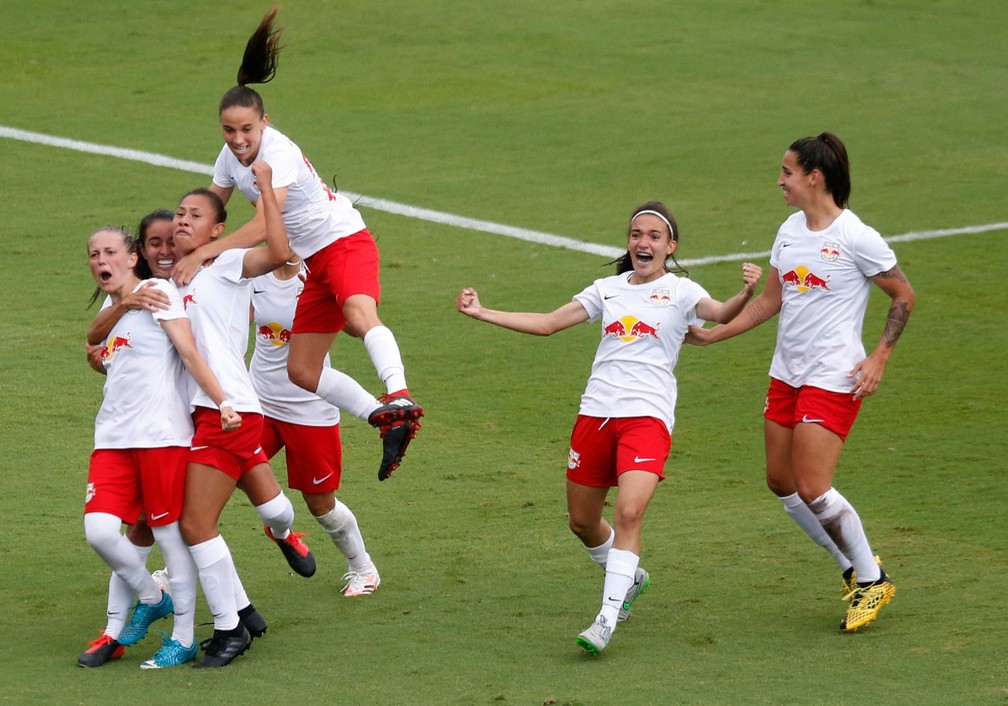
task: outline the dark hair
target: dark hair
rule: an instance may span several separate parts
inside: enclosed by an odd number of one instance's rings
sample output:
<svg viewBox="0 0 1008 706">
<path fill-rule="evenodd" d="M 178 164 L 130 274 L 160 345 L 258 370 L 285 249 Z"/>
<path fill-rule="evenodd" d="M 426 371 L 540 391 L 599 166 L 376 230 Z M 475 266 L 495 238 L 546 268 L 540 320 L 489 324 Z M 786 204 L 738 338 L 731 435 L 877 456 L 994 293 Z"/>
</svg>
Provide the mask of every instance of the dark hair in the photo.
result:
<svg viewBox="0 0 1008 706">
<path fill-rule="evenodd" d="M 796 160 L 806 174 L 815 169 L 819 170 L 823 175 L 827 192 L 831 194 L 836 205 L 840 208 L 846 208 L 851 190 L 849 162 L 846 148 L 838 136 L 830 132 L 823 132 L 814 137 L 804 137 L 791 144 L 789 150 L 796 154 Z"/>
<path fill-rule="evenodd" d="M 678 242 L 679 232 L 677 223 L 669 209 L 660 201 L 648 201 L 632 210 L 628 223 L 627 230 L 628 236 L 635 218 L 643 212 L 652 211 L 660 215 L 670 227 L 670 235 L 673 242 Z M 616 274 L 633 271 L 632 259 L 629 250 L 620 257 L 605 264 L 616 264 Z M 676 261 L 674 252 L 662 263 L 666 272 L 678 271 L 688 276 L 687 271 Z M 670 266 L 669 261 L 673 264 L 674 268 Z"/>
<path fill-rule="evenodd" d="M 123 228 L 109 225 L 105 225 L 98 228 L 91 232 L 88 237 L 88 242 L 95 235 L 102 232 L 112 232 L 120 235 L 124 246 L 128 254 L 137 254 L 137 245 L 132 236 Z M 97 300 L 102 293 L 101 288 L 97 285 L 89 301 L 88 308 L 94 305 Z M 137 259 L 142 261 L 142 258 Z"/>
<path fill-rule="evenodd" d="M 183 195 L 179 203 L 190 196 L 202 196 L 211 201 L 217 219 L 216 223 L 226 223 L 227 217 L 227 213 L 225 205 L 219 195 L 207 188 L 200 187 L 192 190 Z"/>
<path fill-rule="evenodd" d="M 237 106 L 255 109 L 261 118 L 265 113 L 262 97 L 258 92 L 247 86 L 254 83 L 263 84 L 272 80 L 276 73 L 279 52 L 283 48 L 279 43 L 283 28 L 274 29 L 273 23 L 280 8 L 274 6 L 263 18 L 247 42 L 242 62 L 238 70 L 236 80 L 237 85 L 226 92 L 220 101 L 219 114 L 231 107 Z"/>
<path fill-rule="evenodd" d="M 147 236 L 147 232 L 151 224 L 160 221 L 165 221 L 172 222 L 174 217 L 171 211 L 164 209 L 158 209 L 148 214 L 142 218 L 137 228 L 136 247 L 139 255 L 136 267 L 134 269 L 138 277 L 143 280 L 153 278 L 153 273 L 143 253 L 146 245 Z"/>
</svg>

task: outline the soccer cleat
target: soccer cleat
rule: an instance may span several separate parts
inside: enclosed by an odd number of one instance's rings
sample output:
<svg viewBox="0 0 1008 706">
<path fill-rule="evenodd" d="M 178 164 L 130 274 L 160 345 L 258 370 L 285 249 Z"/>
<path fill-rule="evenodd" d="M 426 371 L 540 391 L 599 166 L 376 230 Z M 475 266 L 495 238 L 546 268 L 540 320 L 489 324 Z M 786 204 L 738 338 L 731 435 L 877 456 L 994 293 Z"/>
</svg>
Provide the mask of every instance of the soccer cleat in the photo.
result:
<svg viewBox="0 0 1008 706">
<path fill-rule="evenodd" d="M 647 571 L 639 567 L 635 570 L 634 582 L 628 591 L 618 613 L 617 622 L 623 622 L 629 619 L 632 604 L 638 596 L 646 592 L 650 585 L 650 577 Z"/>
<path fill-rule="evenodd" d="M 121 659 L 125 652 L 125 648 L 116 640 L 103 632 L 98 638 L 88 643 L 88 649 L 79 655 L 77 662 L 80 667 L 91 668 L 99 667 L 110 661 Z"/>
<path fill-rule="evenodd" d="M 378 480 L 383 481 L 390 477 L 393 471 L 397 469 L 401 463 L 406 450 L 410 442 L 415 436 L 421 425 L 416 421 L 404 421 L 381 429 L 381 437 L 383 441 L 383 456 L 378 473 Z"/>
<path fill-rule="evenodd" d="M 137 643 L 146 636 L 149 628 L 156 621 L 165 618 L 173 613 L 174 609 L 170 594 L 163 592 L 160 602 L 149 605 L 138 602 L 128 624 L 119 635 L 118 642 L 123 645 L 131 645 Z"/>
<path fill-rule="evenodd" d="M 883 572 L 880 578 L 875 582 L 865 585 L 859 585 L 845 597 L 850 603 L 846 615 L 842 621 L 841 628 L 847 632 L 853 632 L 875 620 L 881 608 L 889 602 L 895 593 L 896 587 L 888 576 Z"/>
<path fill-rule="evenodd" d="M 372 594 L 378 587 L 381 581 L 376 567 L 372 564 L 365 572 L 348 571 L 341 579 L 346 582 L 341 591 L 344 596 L 353 597 Z"/>
<path fill-rule="evenodd" d="M 164 593 L 170 593 L 170 579 L 167 568 L 164 568 L 153 571 L 151 574 L 152 579 L 157 583 Z"/>
<path fill-rule="evenodd" d="M 265 534 L 278 545 L 291 568 L 300 575 L 306 577 L 312 577 L 316 570 L 315 558 L 307 546 L 301 539 L 307 534 L 290 531 L 287 536 L 281 540 L 274 537 L 269 526 L 264 526 Z"/>
<path fill-rule="evenodd" d="M 580 633 L 577 639 L 577 644 L 587 651 L 593 654 L 598 654 L 606 648 L 611 638 L 612 634 L 613 628 L 609 626 L 603 617 L 598 616 L 590 627 Z"/>
<path fill-rule="evenodd" d="M 140 665 L 140 669 L 157 669 L 178 666 L 195 660 L 198 650 L 195 643 L 190 647 L 184 647 L 179 641 L 171 639 L 167 633 L 162 632 L 162 646 L 151 659 L 145 661 Z"/>
<path fill-rule="evenodd" d="M 236 631 L 220 631 L 215 629 L 213 637 L 209 641 L 204 649 L 204 657 L 192 667 L 197 669 L 223 667 L 247 651 L 251 645 L 252 639 L 247 629 L 240 622 Z"/>
<path fill-rule="evenodd" d="M 844 572 L 842 576 L 842 594 L 845 600 L 849 600 L 849 597 L 857 587 L 857 576 L 852 566 Z M 877 565 L 881 567 L 882 561 L 880 557 L 877 554 L 874 558 Z"/>
<path fill-rule="evenodd" d="M 239 620 L 245 627 L 253 638 L 261 637 L 268 630 L 268 624 L 258 611 L 254 607 L 251 603 L 248 606 L 238 611 Z"/>
<path fill-rule="evenodd" d="M 377 428 L 383 429 L 400 422 L 414 422 L 423 416 L 423 408 L 415 403 L 409 396 L 407 392 L 404 390 L 399 392 L 386 395 L 380 399 L 384 403 L 368 416 L 368 423 Z"/>
</svg>

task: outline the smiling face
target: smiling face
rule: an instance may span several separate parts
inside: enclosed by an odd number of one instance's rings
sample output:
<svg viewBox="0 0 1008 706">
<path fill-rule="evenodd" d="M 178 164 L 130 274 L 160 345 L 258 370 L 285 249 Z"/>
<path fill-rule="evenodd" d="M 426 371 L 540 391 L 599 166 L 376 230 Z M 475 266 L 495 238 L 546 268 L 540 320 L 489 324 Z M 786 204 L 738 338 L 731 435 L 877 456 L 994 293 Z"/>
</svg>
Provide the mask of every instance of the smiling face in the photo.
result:
<svg viewBox="0 0 1008 706">
<path fill-rule="evenodd" d="M 133 269 L 137 261 L 137 255 L 129 250 L 129 238 L 121 232 L 113 230 L 99 230 L 88 239 L 89 268 L 100 290 L 108 294 L 121 292 L 121 290 L 136 279 Z"/>
<path fill-rule="evenodd" d="M 798 161 L 798 156 L 796 152 L 789 150 L 784 155 L 782 162 L 781 171 L 778 178 L 778 185 L 782 190 L 786 204 L 794 208 L 802 209 L 804 205 L 808 203 L 812 192 L 812 185 L 816 169 L 806 173 Z"/>
<path fill-rule="evenodd" d="M 147 263 L 154 277 L 165 279 L 169 278 L 172 268 L 176 261 L 173 248 L 173 221 L 168 219 L 153 220 L 148 226 L 140 254 Z"/>
<path fill-rule="evenodd" d="M 630 226 L 627 245 L 634 271 L 631 281 L 635 283 L 646 283 L 659 278 L 666 273 L 665 261 L 675 250 L 677 243 L 673 240 L 668 224 L 658 216 L 650 213 L 643 213 L 634 218 Z"/>
<path fill-rule="evenodd" d="M 172 222 L 174 253 L 176 257 L 184 256 L 221 235 L 226 227 L 220 220 L 220 215 L 210 195 L 198 193 L 185 195 L 179 205 Z"/>
<path fill-rule="evenodd" d="M 242 165 L 248 167 L 253 163 L 258 155 L 261 144 L 263 132 L 268 124 L 268 116 L 261 114 L 254 108 L 235 105 L 220 112 L 220 119 L 223 136 L 228 147 Z"/>
</svg>

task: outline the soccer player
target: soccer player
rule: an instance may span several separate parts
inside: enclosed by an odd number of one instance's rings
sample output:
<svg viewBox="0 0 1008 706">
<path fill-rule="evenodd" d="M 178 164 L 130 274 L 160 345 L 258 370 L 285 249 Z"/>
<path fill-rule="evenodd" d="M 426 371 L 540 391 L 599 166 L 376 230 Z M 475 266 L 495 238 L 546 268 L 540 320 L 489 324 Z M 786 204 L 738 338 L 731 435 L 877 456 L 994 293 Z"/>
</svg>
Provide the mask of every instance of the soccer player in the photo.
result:
<svg viewBox="0 0 1008 706">
<path fill-rule="evenodd" d="M 634 599 L 648 588 L 651 576 L 640 565 L 641 530 L 644 513 L 664 473 L 664 466 L 671 448 L 677 390 L 674 369 L 688 324 L 698 320 L 730 321 L 747 302 L 763 271 L 751 263 L 743 264 L 743 289 L 723 303 L 711 298 L 699 284 L 674 274 L 668 263 L 674 263 L 680 230 L 668 209 L 661 202 L 648 202 L 634 209 L 628 223 L 627 251 L 617 262 L 617 275 L 596 280 L 568 303 L 549 313 L 524 313 L 493 310 L 483 307 L 475 290 L 464 288 L 455 300 L 457 309 L 468 316 L 519 332 L 545 336 L 587 321 L 601 321 L 601 338 L 572 434 L 567 465 L 567 502 L 570 530 L 580 539 L 592 559 L 605 569 L 602 605 L 593 623 L 577 637 L 577 643 L 588 652 L 599 653 L 606 648 L 618 623 L 627 619 Z M 604 518 L 602 512 L 610 487 L 617 487 L 612 527 Z"/>
<path fill-rule="evenodd" d="M 376 311 L 380 295 L 378 249 L 361 216 L 346 197 L 330 189 L 295 143 L 270 125 L 260 94 L 248 84 L 269 82 L 275 74 L 281 31 L 273 28 L 277 8 L 267 13 L 249 40 L 237 78 L 237 85 L 223 94 L 218 110 L 225 143 L 216 160 L 211 188 L 226 204 L 236 188 L 256 207 L 256 217 L 223 240 L 209 244 L 176 265 L 173 276 L 178 284 L 185 284 L 199 263 L 232 247 L 249 247 L 261 243 L 266 232 L 260 193 L 250 167 L 256 159 L 269 163 L 273 171 L 273 185 L 292 249 L 305 260 L 309 276 L 297 306 L 297 314 L 291 336 L 287 371 L 292 382 L 341 409 L 352 410 L 368 403 L 359 386 L 323 363 L 339 331 L 361 338 L 387 393 L 369 410 L 368 421 L 379 430 L 383 441 L 383 456 L 378 473 L 379 481 L 387 478 L 398 467 L 411 439 L 415 436 L 423 410 L 410 397 L 400 350 L 392 331 L 381 322 Z"/>
<path fill-rule="evenodd" d="M 95 425 L 95 443 L 89 466 L 84 519 L 86 541 L 113 570 L 109 599 L 109 625 L 78 659 L 79 666 L 94 667 L 122 656 L 125 647 L 140 640 L 154 621 L 175 613 L 173 632 L 153 657 L 141 666 L 148 668 L 171 667 L 193 660 L 197 652 L 194 635 L 196 589 L 194 564 L 179 529 L 188 448 L 192 432 L 183 366 L 218 410 L 214 422 L 226 432 L 240 427 L 242 419 L 226 399 L 218 380 L 196 348 L 179 293 L 165 280 L 150 280 L 168 299 L 168 307 L 151 311 L 137 310 L 113 324 L 100 359 L 107 376 Z M 115 305 L 145 285 L 134 273 L 137 256 L 133 239 L 122 229 L 104 227 L 91 234 L 88 243 L 89 266 L 100 291 L 106 293 Z M 147 571 L 141 552 L 121 532 L 122 523 L 134 524 L 143 512 L 171 572 L 171 596 L 162 590 Z M 136 610 L 125 626 L 122 598 L 126 596 L 125 608 L 134 594 L 139 600 Z"/>
<path fill-rule="evenodd" d="M 270 182 L 270 167 L 258 161 L 252 168 L 263 189 L 267 227 L 267 248 L 233 249 L 206 263 L 180 292 L 195 333 L 196 343 L 244 420 L 240 432 L 222 436 L 213 424 L 211 401 L 197 391 L 192 400 L 194 431 L 186 478 L 186 490 L 181 523 L 182 533 L 190 547 L 214 621 L 214 633 L 197 668 L 225 666 L 248 649 L 252 636 L 238 615 L 232 578 L 235 571 L 232 556 L 217 527 L 220 514 L 239 482 L 265 525 L 266 534 L 278 545 L 293 570 L 306 577 L 315 573 L 315 560 L 298 533 L 290 532 L 295 509 L 279 487 L 261 447 L 262 411 L 244 363 L 248 340 L 248 326 L 253 278 L 276 268 L 291 256 Z M 173 238 L 177 256 L 188 254 L 221 235 L 225 228 L 226 211 L 219 197 L 208 189 L 197 189 L 183 196 L 175 213 Z"/>
<path fill-rule="evenodd" d="M 380 576 L 367 551 L 355 514 L 334 495 L 340 484 L 342 452 L 340 432 L 340 410 L 313 394 L 293 384 L 286 373 L 287 356 L 297 300 L 303 290 L 305 273 L 301 261 L 294 259 L 276 270 L 253 280 L 253 317 L 256 335 L 249 371 L 264 412 L 263 451 L 270 460 L 281 449 L 285 449 L 289 488 L 300 491 L 311 514 L 331 538 L 348 563 L 342 594 L 351 597 L 372 594 L 380 583 Z M 357 411 L 366 419 L 366 409 Z M 327 355 L 323 365 L 330 367 Z M 358 384 L 348 377 L 348 384 Z"/>
<path fill-rule="evenodd" d="M 688 343 L 707 344 L 726 339 L 756 327 L 779 313 L 776 348 L 770 366 L 771 379 L 764 412 L 767 482 L 793 520 L 834 558 L 843 572 L 844 592 L 849 604 L 840 628 L 852 632 L 873 621 L 895 593 L 895 587 L 873 553 L 856 509 L 832 484 L 843 446 L 864 399 L 876 393 L 887 363 L 914 307 L 915 295 L 894 254 L 876 230 L 864 224 L 848 207 L 851 184 L 847 150 L 836 134 L 825 132 L 796 140 L 785 152 L 778 181 L 787 205 L 798 210 L 779 227 L 770 255 L 771 269 L 764 289 L 734 322 L 709 329 L 691 328 Z M 860 335 L 872 283 L 882 289 L 891 300 L 881 339 L 867 357 Z"/>
</svg>

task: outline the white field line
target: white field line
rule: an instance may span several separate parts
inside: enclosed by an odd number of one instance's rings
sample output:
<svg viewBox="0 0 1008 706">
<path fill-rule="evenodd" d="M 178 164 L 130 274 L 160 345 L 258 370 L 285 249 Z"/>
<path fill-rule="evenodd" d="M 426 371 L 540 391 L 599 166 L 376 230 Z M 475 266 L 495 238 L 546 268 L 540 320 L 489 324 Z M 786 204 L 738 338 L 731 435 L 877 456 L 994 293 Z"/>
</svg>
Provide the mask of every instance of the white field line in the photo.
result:
<svg viewBox="0 0 1008 706">
<path fill-rule="evenodd" d="M 621 248 L 585 242 L 554 234 L 510 226 L 344 191 L 344 195 L 363 206 L 385 212 L 470 230 L 489 233 L 616 259 L 626 251 Z M 153 153 L 57 137 L 0 125 L 0 138 L 4 138 L 128 160 L 205 175 L 213 175 L 213 166 Z M 1008 222 L 936 230 L 911 232 L 886 238 L 887 243 L 901 242 L 1003 230 L 1008 230 Z M 765 259 L 770 251 L 759 252 L 738 253 L 681 260 L 683 266 L 692 266 L 728 262 Z"/>
</svg>

